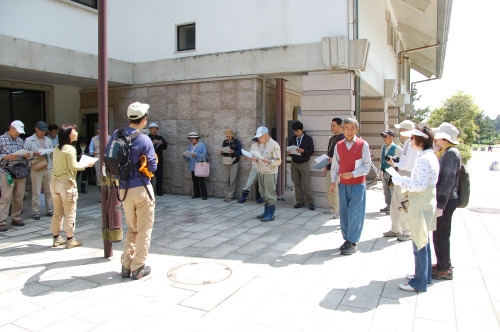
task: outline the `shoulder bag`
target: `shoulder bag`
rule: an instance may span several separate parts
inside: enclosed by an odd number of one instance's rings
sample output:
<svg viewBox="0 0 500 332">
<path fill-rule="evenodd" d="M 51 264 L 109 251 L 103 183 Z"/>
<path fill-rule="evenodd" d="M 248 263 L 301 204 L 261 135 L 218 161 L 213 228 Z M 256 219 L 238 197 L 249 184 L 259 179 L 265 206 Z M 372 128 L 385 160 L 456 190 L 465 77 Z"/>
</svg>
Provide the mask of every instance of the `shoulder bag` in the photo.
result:
<svg viewBox="0 0 500 332">
<path fill-rule="evenodd" d="M 208 177 L 210 172 L 210 164 L 206 161 L 204 157 L 202 162 L 196 162 L 195 164 L 194 173 L 196 177 Z"/>
</svg>

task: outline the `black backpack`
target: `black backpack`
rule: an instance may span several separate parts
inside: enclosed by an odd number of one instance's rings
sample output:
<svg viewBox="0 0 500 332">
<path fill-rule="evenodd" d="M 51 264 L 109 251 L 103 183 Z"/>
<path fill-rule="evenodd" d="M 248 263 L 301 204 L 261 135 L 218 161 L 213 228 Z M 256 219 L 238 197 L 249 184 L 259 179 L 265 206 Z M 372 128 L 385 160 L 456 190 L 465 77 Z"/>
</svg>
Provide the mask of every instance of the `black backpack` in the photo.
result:
<svg viewBox="0 0 500 332">
<path fill-rule="evenodd" d="M 131 172 L 134 167 L 138 168 L 138 164 L 134 164 L 130 158 L 130 149 L 132 145 L 132 140 L 143 134 L 139 131 L 136 131 L 129 135 L 125 128 L 121 128 L 116 131 L 116 138 L 110 142 L 106 148 L 104 160 L 107 176 L 114 180 L 126 181 L 126 187 L 123 199 L 120 198 L 118 193 L 118 200 L 121 201 L 125 200 L 127 194 L 129 181 Z M 150 195 L 149 190 L 147 195 Z M 146 189 L 146 185 L 143 183 Z"/>
<path fill-rule="evenodd" d="M 458 199 L 458 203 L 457 207 L 459 208 L 463 208 L 467 207 L 469 201 L 470 191 L 470 177 L 469 173 L 462 163 L 459 173 L 458 188 L 457 187 Z"/>
</svg>

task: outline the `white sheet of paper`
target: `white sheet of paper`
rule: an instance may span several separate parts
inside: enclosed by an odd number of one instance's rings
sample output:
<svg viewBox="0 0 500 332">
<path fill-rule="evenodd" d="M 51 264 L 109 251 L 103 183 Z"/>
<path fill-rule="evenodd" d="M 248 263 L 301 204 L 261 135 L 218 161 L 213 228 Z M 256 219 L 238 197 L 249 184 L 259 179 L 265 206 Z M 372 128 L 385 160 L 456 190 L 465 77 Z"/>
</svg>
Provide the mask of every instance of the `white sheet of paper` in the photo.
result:
<svg viewBox="0 0 500 332">
<path fill-rule="evenodd" d="M 294 145 L 291 146 L 287 147 L 286 146 L 286 150 L 290 152 L 290 154 L 301 155 L 297 150 L 298 147 Z"/>
<path fill-rule="evenodd" d="M 230 152 L 230 147 L 228 146 L 226 147 L 222 147 L 221 150 L 223 153 L 230 153 L 229 150 Z"/>
<path fill-rule="evenodd" d="M 355 161 L 355 169 L 357 169 L 362 166 L 363 161 L 361 160 L 363 159 L 359 159 Z"/>
<path fill-rule="evenodd" d="M 22 149 L 18 151 L 13 153 L 15 155 L 24 156 L 26 154 L 31 154 L 31 151 L 26 150 Z"/>
<path fill-rule="evenodd" d="M 323 160 L 331 158 L 326 154 L 324 154 L 320 156 L 316 158 L 315 157 L 315 162 L 318 163 L 322 162 Z"/>
<path fill-rule="evenodd" d="M 53 147 L 52 149 L 39 149 L 38 152 L 43 155 L 44 154 L 48 154 L 53 152 L 54 151 Z"/>
<path fill-rule="evenodd" d="M 390 167 L 385 170 L 394 178 L 401 178 L 401 175 L 392 167 Z"/>
<path fill-rule="evenodd" d="M 253 151 L 250 151 L 253 157 L 259 159 L 263 159 L 263 157 L 260 152 L 252 150 Z"/>
<path fill-rule="evenodd" d="M 242 149 L 242 154 L 247 157 L 250 158 L 254 157 L 253 156 L 252 153 L 249 152 L 249 151 Z"/>
<path fill-rule="evenodd" d="M 191 151 L 187 151 L 183 152 L 183 155 L 186 156 L 196 156 L 196 153 L 195 153 Z"/>
<path fill-rule="evenodd" d="M 99 159 L 100 158 L 96 158 L 85 155 L 82 155 L 82 156 L 79 162 L 81 164 L 87 165 L 92 162 L 94 163 L 98 161 Z"/>
</svg>

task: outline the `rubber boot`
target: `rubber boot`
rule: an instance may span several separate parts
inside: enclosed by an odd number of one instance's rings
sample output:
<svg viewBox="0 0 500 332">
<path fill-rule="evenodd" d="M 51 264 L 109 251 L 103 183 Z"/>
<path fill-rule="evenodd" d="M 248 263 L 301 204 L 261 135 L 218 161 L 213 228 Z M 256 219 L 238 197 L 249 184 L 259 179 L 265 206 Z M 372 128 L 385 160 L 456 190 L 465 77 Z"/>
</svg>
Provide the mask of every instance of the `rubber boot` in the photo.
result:
<svg viewBox="0 0 500 332">
<path fill-rule="evenodd" d="M 239 200 L 238 199 L 237 203 L 242 203 L 246 202 L 247 197 L 249 193 L 248 191 L 243 191 L 241 196 Z"/>
<path fill-rule="evenodd" d="M 275 206 L 276 205 L 269 205 L 268 212 L 266 216 L 262 218 L 261 219 L 262 222 L 266 222 L 269 221 L 274 220 Z"/>
<path fill-rule="evenodd" d="M 267 203 L 265 205 L 264 212 L 260 215 L 257 216 L 258 219 L 261 219 L 265 217 L 266 215 L 267 217 L 269 206 Z"/>
<path fill-rule="evenodd" d="M 86 187 L 86 183 L 84 182 L 81 183 L 81 188 L 80 192 L 83 194 L 87 194 Z"/>
<path fill-rule="evenodd" d="M 257 201 L 256 199 L 256 204 L 260 204 L 264 202 L 263 198 L 262 198 L 258 189 L 256 191 L 256 195 Z"/>
</svg>

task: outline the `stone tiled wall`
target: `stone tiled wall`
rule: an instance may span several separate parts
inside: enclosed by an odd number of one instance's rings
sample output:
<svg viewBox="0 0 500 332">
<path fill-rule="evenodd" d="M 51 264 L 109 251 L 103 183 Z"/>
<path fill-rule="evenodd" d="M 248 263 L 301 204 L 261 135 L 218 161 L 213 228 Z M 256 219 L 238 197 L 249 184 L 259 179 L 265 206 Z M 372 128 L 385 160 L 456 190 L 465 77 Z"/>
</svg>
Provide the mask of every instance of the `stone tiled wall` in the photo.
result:
<svg viewBox="0 0 500 332">
<path fill-rule="evenodd" d="M 362 99 L 361 104 L 361 136 L 367 141 L 370 146 L 371 153 L 374 158 L 374 164 L 378 167 L 380 166 L 381 146 L 384 144 L 380 134 L 389 128 L 389 122 L 388 101 L 384 98 L 372 98 L 368 99 Z"/>
<path fill-rule="evenodd" d="M 249 149 L 256 129 L 262 123 L 262 80 L 256 78 L 229 80 L 176 84 L 155 85 L 148 87 L 137 87 L 115 88 L 109 90 L 109 106 L 114 107 L 114 122 L 116 128 L 129 125 L 126 115 L 128 105 L 136 101 L 151 104 L 149 123 L 154 122 L 160 124 L 159 133 L 168 141 L 168 149 L 164 152 L 164 189 L 166 193 L 183 194 L 191 194 L 192 190 L 191 178 L 182 155 L 189 145 L 187 136 L 190 131 L 197 131 L 201 137 L 200 141 L 207 145 L 211 171 L 207 184 L 209 196 L 223 197 L 222 161 L 219 152 L 219 148 L 225 138 L 224 131 L 228 127 L 234 130 L 237 138 L 241 141 L 244 148 Z M 244 185 L 251 165 L 241 160 L 235 194 L 239 196 Z M 81 96 L 81 108 L 88 108 L 97 107 L 97 91 L 90 92 L 82 91 Z"/>
</svg>

